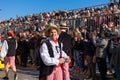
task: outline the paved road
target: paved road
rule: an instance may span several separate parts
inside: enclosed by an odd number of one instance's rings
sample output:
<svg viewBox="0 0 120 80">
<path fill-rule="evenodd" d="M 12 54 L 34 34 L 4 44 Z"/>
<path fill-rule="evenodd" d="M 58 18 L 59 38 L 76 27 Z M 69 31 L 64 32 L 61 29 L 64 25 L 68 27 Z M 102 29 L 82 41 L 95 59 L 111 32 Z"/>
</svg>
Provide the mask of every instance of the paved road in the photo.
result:
<svg viewBox="0 0 120 80">
<path fill-rule="evenodd" d="M 30 68 L 26 67 L 28 68 L 22 67 L 18 67 L 17 70 L 18 75 L 19 79 L 17 80 L 38 80 L 39 71 L 35 70 L 37 69 Z M 9 80 L 15 80 L 13 79 L 14 75 L 11 69 L 9 72 Z M 4 80 L 1 78 L 5 76 L 3 75 L 5 75 L 3 70 L 1 71 L 0 72 L 0 80 Z"/>
<path fill-rule="evenodd" d="M 17 71 L 19 78 L 18 80 L 38 80 L 39 71 L 33 68 L 27 67 L 19 67 L 18 66 Z M 78 79 L 79 76 L 80 78 L 80 75 L 78 74 L 75 76 L 71 76 L 71 80 L 91 80 L 93 79 L 79 79 L 81 78 Z M 14 80 L 13 77 L 14 75 L 11 69 L 9 72 L 9 80 Z M 0 80 L 4 80 L 1 78 L 4 77 L 5 74 L 3 70 L 1 71 L 0 72 Z M 108 80 L 115 80 L 116 79 L 112 79 L 114 78 L 110 75 L 108 75 L 108 79 L 109 78 Z M 97 75 L 97 80 L 100 80 L 100 77 L 98 73 L 97 72 L 98 77 Z"/>
<path fill-rule="evenodd" d="M 77 71 L 78 72 L 72 72 L 71 75 L 71 80 L 94 80 L 92 78 L 88 79 L 85 79 L 86 75 L 87 74 L 82 73 Z M 113 76 L 113 74 L 107 74 L 107 80 L 116 80 Z M 98 70 L 96 70 L 96 80 L 101 80 L 101 78 L 100 74 Z"/>
</svg>

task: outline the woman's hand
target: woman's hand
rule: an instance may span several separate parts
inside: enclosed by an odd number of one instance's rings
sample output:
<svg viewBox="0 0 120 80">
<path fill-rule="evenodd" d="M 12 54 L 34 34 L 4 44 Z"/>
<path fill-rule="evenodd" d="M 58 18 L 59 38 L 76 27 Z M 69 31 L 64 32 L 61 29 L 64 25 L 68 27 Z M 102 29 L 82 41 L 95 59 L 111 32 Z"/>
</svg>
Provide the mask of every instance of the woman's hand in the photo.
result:
<svg viewBox="0 0 120 80">
<path fill-rule="evenodd" d="M 65 63 L 65 59 L 63 58 L 59 58 L 59 64 L 61 64 Z"/>
<path fill-rule="evenodd" d="M 65 59 L 65 63 L 66 62 L 70 63 L 71 62 L 71 58 L 69 56 Z"/>
</svg>

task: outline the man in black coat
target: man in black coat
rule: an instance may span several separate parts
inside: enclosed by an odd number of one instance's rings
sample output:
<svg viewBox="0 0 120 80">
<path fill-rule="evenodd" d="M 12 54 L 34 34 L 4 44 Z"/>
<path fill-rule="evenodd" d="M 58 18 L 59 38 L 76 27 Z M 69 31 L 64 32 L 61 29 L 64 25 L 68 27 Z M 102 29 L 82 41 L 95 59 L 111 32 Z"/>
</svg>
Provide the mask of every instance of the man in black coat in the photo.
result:
<svg viewBox="0 0 120 80">
<path fill-rule="evenodd" d="M 66 32 L 68 29 L 68 28 L 65 23 L 62 23 L 60 26 L 60 28 L 61 32 L 59 36 L 59 40 L 63 43 L 63 49 L 69 57 L 72 57 L 72 36 L 70 35 Z M 70 79 L 69 70 L 69 64 L 65 64 L 64 67 L 64 72 L 65 72 L 64 76 L 64 80 L 70 80 L 69 77 Z"/>
</svg>

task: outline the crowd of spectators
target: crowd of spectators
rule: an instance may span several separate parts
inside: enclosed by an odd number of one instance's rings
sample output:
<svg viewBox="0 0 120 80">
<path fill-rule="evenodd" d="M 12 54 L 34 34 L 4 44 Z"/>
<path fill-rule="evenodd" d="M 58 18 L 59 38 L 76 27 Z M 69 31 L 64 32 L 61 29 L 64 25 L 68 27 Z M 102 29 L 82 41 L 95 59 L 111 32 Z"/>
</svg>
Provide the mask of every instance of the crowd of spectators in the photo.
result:
<svg viewBox="0 0 120 80">
<path fill-rule="evenodd" d="M 40 31 L 44 29 L 46 25 L 52 24 L 52 23 L 57 25 L 58 27 L 61 21 L 65 21 L 69 27 L 73 27 L 76 28 L 74 27 L 88 26 L 88 27 L 93 25 L 98 24 L 96 25 L 101 25 L 103 23 L 108 23 L 108 19 L 109 21 L 111 20 L 115 22 L 117 26 L 117 23 L 118 25 L 117 19 L 119 19 L 119 15 L 118 14 L 120 11 L 120 7 L 119 3 L 112 3 L 111 1 L 111 3 L 103 5 L 96 6 L 92 7 L 83 8 L 72 10 L 58 10 L 51 12 L 47 12 L 35 14 L 24 16 L 19 16 L 15 19 L 11 18 L 12 19 L 6 20 L 1 22 L 0 25 L 1 28 L 6 27 L 4 28 L 9 29 L 11 28 L 15 30 L 15 32 L 19 32 L 27 30 L 34 31 Z M 4 29 L 1 29 L 1 33 L 3 30 Z M 93 21 L 90 20 L 92 19 Z M 92 25 L 91 24 L 92 21 Z"/>
<path fill-rule="evenodd" d="M 92 38 L 100 39 L 102 34 L 103 34 L 109 39 L 107 40 L 112 40 L 113 36 L 116 35 L 118 39 L 120 36 L 120 20 L 119 22 L 120 16 L 120 5 L 117 1 L 117 3 L 111 3 L 104 5 L 94 7 L 90 7 L 72 10 L 59 10 L 51 12 L 47 12 L 30 15 L 20 17 L 19 15 L 16 19 L 14 19 L 12 18 L 8 20 L 2 21 L 0 24 L 0 32 L 3 36 L 6 34 L 7 30 L 12 29 L 16 33 L 16 37 L 18 44 L 18 46 L 16 58 L 17 59 L 16 63 L 18 64 L 26 67 L 28 62 L 29 63 L 39 66 L 39 56 L 39 52 L 38 50 L 40 45 L 40 41 L 44 38 L 46 38 L 45 33 L 45 31 L 46 27 L 55 25 L 54 26 L 58 27 L 64 22 L 69 29 L 68 32 L 72 37 L 73 38 L 73 53 L 77 55 L 78 54 L 74 52 L 75 50 L 79 50 L 82 53 L 79 58 L 75 58 L 74 59 L 75 55 L 73 55 L 73 66 L 74 66 L 81 69 L 81 67 L 83 72 L 85 72 L 87 69 L 86 75 L 88 76 L 87 78 L 91 77 L 92 76 L 93 78 L 91 71 L 92 67 L 91 69 L 91 63 L 94 58 L 94 55 L 96 54 L 92 54 L 96 51 L 93 48 L 97 46 L 89 44 L 89 42 L 92 36 Z M 105 77 L 102 73 L 106 74 L 106 72 L 101 72 L 103 78 Z M 80 42 L 82 39 L 83 44 L 79 44 L 79 40 Z M 87 46 L 88 44 L 87 48 L 85 47 L 84 46 L 84 42 Z M 104 59 L 97 58 L 102 61 Z M 97 63 L 95 60 L 93 62 Z M 80 59 L 81 59 L 81 61 L 77 60 Z M 103 66 L 101 67 L 105 67 L 107 66 Z M 91 51 L 92 49 L 94 50 L 92 51 Z M 84 67 L 87 66 L 87 68 Z M 99 68 L 101 65 L 100 63 L 100 65 Z M 104 30 L 104 34 L 103 32 Z M 84 52 L 84 56 L 83 54 Z"/>
</svg>

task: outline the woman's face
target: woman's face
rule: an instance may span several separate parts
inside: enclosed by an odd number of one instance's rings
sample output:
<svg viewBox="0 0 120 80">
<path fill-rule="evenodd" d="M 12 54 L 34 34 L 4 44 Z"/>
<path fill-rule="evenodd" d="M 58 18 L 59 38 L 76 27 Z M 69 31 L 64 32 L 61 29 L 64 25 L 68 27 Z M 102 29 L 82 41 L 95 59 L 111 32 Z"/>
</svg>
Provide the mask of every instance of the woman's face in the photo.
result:
<svg viewBox="0 0 120 80">
<path fill-rule="evenodd" d="M 58 37 L 58 33 L 56 29 L 52 29 L 50 32 L 50 35 L 51 39 L 56 40 Z"/>
</svg>

